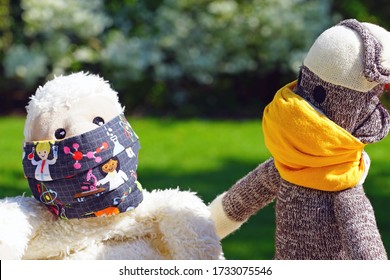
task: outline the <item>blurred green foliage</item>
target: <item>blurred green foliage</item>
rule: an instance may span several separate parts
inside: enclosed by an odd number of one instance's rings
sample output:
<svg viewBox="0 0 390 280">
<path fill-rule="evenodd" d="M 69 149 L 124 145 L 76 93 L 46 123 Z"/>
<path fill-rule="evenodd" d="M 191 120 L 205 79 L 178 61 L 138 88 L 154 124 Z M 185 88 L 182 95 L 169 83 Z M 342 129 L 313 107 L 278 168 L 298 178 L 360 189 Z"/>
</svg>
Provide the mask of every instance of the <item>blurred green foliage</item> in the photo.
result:
<svg viewBox="0 0 390 280">
<path fill-rule="evenodd" d="M 305 52 L 319 33 L 331 24 L 330 1 L 308 0 L 249 0 L 245 1 L 223 0 L 162 0 L 146 1 L 124 0 L 96 1 L 76 0 L 22 0 L 16 1 L 0 0 L 2 23 L 0 30 L 5 35 L 1 40 L 2 77 L 0 82 L 3 89 L 1 93 L 3 98 L 12 99 L 2 105 L 2 113 L 19 108 L 36 87 L 54 75 L 83 70 L 101 74 L 113 84 L 127 108 L 136 113 L 212 116 L 258 116 L 262 106 L 269 101 L 278 86 L 293 79 Z"/>
<path fill-rule="evenodd" d="M 343 0 L 339 1 L 333 1 L 333 11 L 338 14 L 344 18 L 355 18 L 360 21 L 370 22 L 376 24 L 380 25 L 389 31 L 390 27 L 390 22 L 389 18 L 390 12 L 390 5 L 389 1 L 385 0 L 378 0 L 374 1 L 366 0 Z"/>
<path fill-rule="evenodd" d="M 275 91 L 286 83 L 294 79 L 305 54 L 317 36 L 325 29 L 343 19 L 352 17 L 389 27 L 390 4 L 385 0 L 372 1 L 366 0 L 242 0 L 149 0 L 145 1 L 127 0 L 15 0 L 0 0 L 0 58 L 1 114 L 23 111 L 29 97 L 37 87 L 55 75 L 84 70 L 102 75 L 113 84 L 126 108 L 134 114 L 216 117 L 259 117 L 263 108 L 271 99 Z"/>
</svg>

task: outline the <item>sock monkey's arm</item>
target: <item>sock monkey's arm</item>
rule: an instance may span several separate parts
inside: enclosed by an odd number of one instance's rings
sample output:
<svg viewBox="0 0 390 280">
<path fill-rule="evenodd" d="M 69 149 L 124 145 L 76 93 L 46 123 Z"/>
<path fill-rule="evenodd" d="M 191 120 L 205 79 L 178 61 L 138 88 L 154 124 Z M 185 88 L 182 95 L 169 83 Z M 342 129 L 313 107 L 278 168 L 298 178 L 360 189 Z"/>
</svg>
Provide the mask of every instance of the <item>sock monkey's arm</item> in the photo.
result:
<svg viewBox="0 0 390 280">
<path fill-rule="evenodd" d="M 210 204 L 211 216 L 215 223 L 218 236 L 223 238 L 240 227 L 249 217 L 274 200 L 280 180 L 280 176 L 275 167 L 273 159 L 270 159 L 260 165 L 235 184 L 226 192 L 220 195 Z"/>
<path fill-rule="evenodd" d="M 365 194 L 362 186 L 360 185 L 353 188 L 342 191 L 336 196 L 334 207 L 335 211 L 335 214 L 342 240 L 342 243 L 348 259 L 362 259 L 366 260 L 371 259 L 387 259 L 386 252 L 378 230 L 372 206 Z"/>
</svg>

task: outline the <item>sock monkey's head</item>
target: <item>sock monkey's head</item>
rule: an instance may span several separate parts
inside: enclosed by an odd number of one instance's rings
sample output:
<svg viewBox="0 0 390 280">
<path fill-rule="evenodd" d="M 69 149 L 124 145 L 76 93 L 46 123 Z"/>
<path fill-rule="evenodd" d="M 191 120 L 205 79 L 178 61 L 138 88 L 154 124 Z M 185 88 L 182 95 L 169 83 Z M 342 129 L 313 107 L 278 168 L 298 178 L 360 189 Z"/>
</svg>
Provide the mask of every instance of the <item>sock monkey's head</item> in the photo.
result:
<svg viewBox="0 0 390 280">
<path fill-rule="evenodd" d="M 384 93 L 386 84 L 390 83 L 390 32 L 377 25 L 366 23 L 361 23 L 353 19 L 343 21 L 337 25 L 326 30 L 319 36 L 309 51 L 300 70 L 297 86 L 295 91 L 323 113 L 330 119 L 349 132 L 364 143 L 371 143 L 379 141 L 387 135 L 390 129 L 390 115 L 380 101 L 380 96 Z"/>
</svg>

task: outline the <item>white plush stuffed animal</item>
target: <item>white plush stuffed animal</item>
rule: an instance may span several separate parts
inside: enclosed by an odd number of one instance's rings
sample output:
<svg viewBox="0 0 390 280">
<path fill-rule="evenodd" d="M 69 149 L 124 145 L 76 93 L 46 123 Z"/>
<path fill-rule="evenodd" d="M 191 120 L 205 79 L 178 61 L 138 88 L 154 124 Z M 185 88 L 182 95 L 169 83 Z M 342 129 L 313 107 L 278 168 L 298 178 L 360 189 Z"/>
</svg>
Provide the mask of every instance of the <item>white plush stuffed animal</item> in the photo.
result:
<svg viewBox="0 0 390 280">
<path fill-rule="evenodd" d="M 163 190 L 148 192 L 143 190 L 136 176 L 137 160 L 139 146 L 138 138 L 125 118 L 116 93 L 107 82 L 97 76 L 83 72 L 55 78 L 39 88 L 27 107 L 27 117 L 24 130 L 25 138 L 23 160 L 24 171 L 35 198 L 20 196 L 0 200 L 0 259 L 223 259 L 222 249 L 207 207 L 194 193 L 177 190 Z"/>
</svg>

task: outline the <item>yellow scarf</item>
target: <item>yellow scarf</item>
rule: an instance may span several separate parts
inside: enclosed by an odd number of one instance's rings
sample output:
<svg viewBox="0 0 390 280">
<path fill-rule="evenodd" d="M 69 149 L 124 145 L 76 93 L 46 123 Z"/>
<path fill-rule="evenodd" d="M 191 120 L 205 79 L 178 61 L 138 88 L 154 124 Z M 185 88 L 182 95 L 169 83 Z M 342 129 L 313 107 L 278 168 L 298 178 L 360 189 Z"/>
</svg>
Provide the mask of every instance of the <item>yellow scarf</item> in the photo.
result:
<svg viewBox="0 0 390 280">
<path fill-rule="evenodd" d="M 345 130 L 314 109 L 309 103 L 292 91 L 295 87 L 296 80 L 278 91 L 273 100 L 265 109 L 263 119 L 263 129 L 265 140 L 265 144 L 274 158 L 275 165 L 283 179 L 294 184 L 309 188 L 327 191 L 338 191 L 356 186 L 364 172 L 364 162 L 362 154 L 365 145 Z"/>
</svg>

